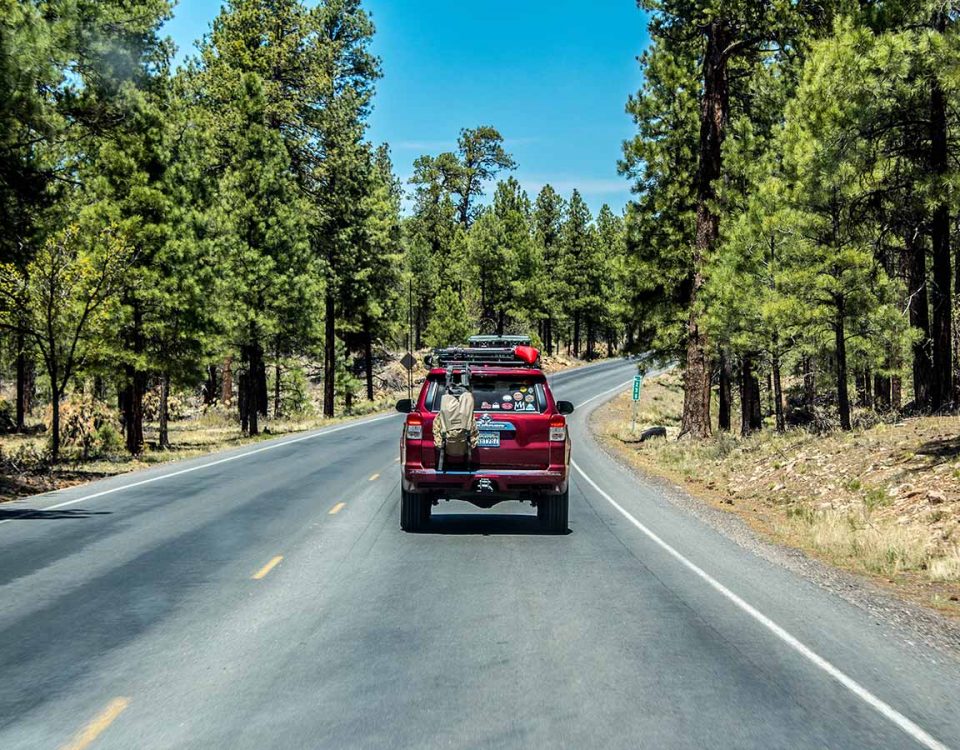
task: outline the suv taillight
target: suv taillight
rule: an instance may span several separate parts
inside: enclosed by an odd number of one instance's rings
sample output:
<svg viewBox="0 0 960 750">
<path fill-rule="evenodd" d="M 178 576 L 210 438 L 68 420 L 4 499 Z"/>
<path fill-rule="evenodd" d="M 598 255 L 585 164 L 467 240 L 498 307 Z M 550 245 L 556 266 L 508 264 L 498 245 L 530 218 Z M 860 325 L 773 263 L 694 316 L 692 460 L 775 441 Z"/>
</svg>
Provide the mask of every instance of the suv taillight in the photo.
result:
<svg viewBox="0 0 960 750">
<path fill-rule="evenodd" d="M 549 440 L 552 442 L 562 442 L 566 440 L 566 421 L 564 415 L 555 415 L 551 417 L 549 425 Z"/>
<path fill-rule="evenodd" d="M 417 414 L 411 414 L 407 416 L 406 425 L 406 440 L 422 440 L 423 425 L 423 421 L 421 416 Z"/>
</svg>

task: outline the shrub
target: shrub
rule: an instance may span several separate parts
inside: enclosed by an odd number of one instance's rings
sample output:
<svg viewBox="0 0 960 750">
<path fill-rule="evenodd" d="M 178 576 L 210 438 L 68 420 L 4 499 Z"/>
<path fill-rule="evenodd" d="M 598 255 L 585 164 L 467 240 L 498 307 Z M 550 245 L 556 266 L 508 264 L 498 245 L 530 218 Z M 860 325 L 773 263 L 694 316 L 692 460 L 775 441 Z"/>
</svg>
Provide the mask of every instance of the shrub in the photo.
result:
<svg viewBox="0 0 960 750">
<path fill-rule="evenodd" d="M 309 383 L 303 369 L 298 367 L 283 370 L 281 378 L 281 408 L 283 417 L 309 417 L 314 415 L 315 411 L 310 395 Z"/>
<path fill-rule="evenodd" d="M 78 447 L 83 460 L 99 454 L 103 451 L 102 440 L 105 434 L 110 441 L 119 441 L 119 432 L 116 426 L 117 421 L 114 413 L 106 404 L 83 394 L 77 394 L 63 401 L 60 408 L 60 438 L 62 447 Z M 48 406 L 47 421 L 48 428 L 52 423 L 52 409 Z M 109 431 L 101 433 L 108 424 L 115 434 L 111 436 Z"/>
<path fill-rule="evenodd" d="M 49 469 L 51 457 L 49 450 L 43 449 L 38 442 L 28 442 L 20 445 L 12 452 L 4 452 L 0 447 L 0 471 L 7 474 L 44 473 Z"/>
<path fill-rule="evenodd" d="M 120 432 L 112 422 L 106 422 L 99 427 L 96 431 L 95 440 L 95 449 L 97 455 L 115 455 L 120 453 L 124 450 L 125 446 L 123 438 Z"/>
<path fill-rule="evenodd" d="M 5 400 L 0 398 L 0 432 L 8 433 L 16 431 L 16 423 L 12 406 Z"/>
<path fill-rule="evenodd" d="M 159 386 L 146 392 L 144 396 L 143 405 L 143 410 L 144 420 L 148 422 L 158 422 L 160 417 L 160 388 Z M 182 420 L 186 415 L 188 404 L 186 400 L 177 395 L 170 393 L 168 396 L 168 419 L 172 421 Z"/>
</svg>

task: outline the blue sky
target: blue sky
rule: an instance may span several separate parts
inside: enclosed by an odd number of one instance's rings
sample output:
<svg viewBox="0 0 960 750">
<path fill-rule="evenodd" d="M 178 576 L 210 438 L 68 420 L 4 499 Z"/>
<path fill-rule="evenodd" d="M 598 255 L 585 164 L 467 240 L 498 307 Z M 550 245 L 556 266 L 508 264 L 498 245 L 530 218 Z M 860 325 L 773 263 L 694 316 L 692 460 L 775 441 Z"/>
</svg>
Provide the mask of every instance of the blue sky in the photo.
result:
<svg viewBox="0 0 960 750">
<path fill-rule="evenodd" d="M 518 164 L 515 175 L 532 196 L 548 181 L 565 196 L 578 187 L 595 213 L 605 201 L 619 211 L 630 197 L 628 183 L 616 174 L 622 141 L 632 135 L 632 123 L 623 110 L 629 93 L 637 91 L 642 80 L 636 57 L 647 43 L 646 19 L 633 0 L 484 0 L 480 2 L 452 2 L 448 0 L 364 0 L 378 30 L 373 50 L 382 58 L 384 77 L 380 82 L 370 129 L 371 140 L 390 143 L 397 173 L 405 179 L 411 174 L 413 161 L 418 155 L 453 149 L 460 128 L 488 124 L 499 128 Z M 194 41 L 207 32 L 222 0 L 181 0 L 166 31 L 179 45 L 181 58 L 191 53 Z"/>
</svg>

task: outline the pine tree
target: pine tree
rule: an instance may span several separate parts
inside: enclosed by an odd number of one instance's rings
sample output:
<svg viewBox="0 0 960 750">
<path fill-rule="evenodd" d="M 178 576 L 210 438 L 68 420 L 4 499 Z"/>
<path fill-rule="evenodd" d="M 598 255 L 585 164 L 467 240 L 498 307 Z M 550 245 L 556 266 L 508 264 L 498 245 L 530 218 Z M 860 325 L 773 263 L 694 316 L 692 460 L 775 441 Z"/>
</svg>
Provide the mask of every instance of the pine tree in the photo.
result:
<svg viewBox="0 0 960 750">
<path fill-rule="evenodd" d="M 596 301 L 590 295 L 595 269 L 590 267 L 595 251 L 595 240 L 592 214 L 578 190 L 574 190 L 568 205 L 568 210 L 563 229 L 563 256 L 560 264 L 562 285 L 564 290 L 564 316 L 571 322 L 569 339 L 573 356 L 580 356 L 584 323 Z"/>
<path fill-rule="evenodd" d="M 540 338 L 548 354 L 552 356 L 554 349 L 554 327 L 562 312 L 562 290 L 560 286 L 560 263 L 562 256 L 562 236 L 564 215 L 566 210 L 565 200 L 549 185 L 545 185 L 537 197 L 532 216 L 534 239 L 538 246 L 543 265 L 543 274 L 539 284 L 541 291 L 540 300 L 543 308 L 539 311 L 540 329 Z"/>
<path fill-rule="evenodd" d="M 724 175 L 723 148 L 729 129 L 732 101 L 736 93 L 731 90 L 731 81 L 741 78 L 742 69 L 761 56 L 769 56 L 768 63 L 775 62 L 777 53 L 788 54 L 800 43 L 802 34 L 809 20 L 818 18 L 822 11 L 821 6 L 766 0 L 759 2 L 740 0 L 643 0 L 642 7 L 654 13 L 650 26 L 656 50 L 645 61 L 663 57 L 655 63 L 666 72 L 664 77 L 684 68 L 675 58 L 686 59 L 686 73 L 696 61 L 700 61 L 699 84 L 699 135 L 695 152 L 696 171 L 691 176 L 696 211 L 695 232 L 687 279 L 683 285 L 686 313 L 684 382 L 685 386 L 682 433 L 702 438 L 710 434 L 710 391 L 713 371 L 710 346 L 701 325 L 702 306 L 700 298 L 705 279 L 704 270 L 718 244 L 722 212 L 717 203 L 717 192 Z M 636 114 L 646 117 L 658 117 L 657 109 L 636 107 Z M 666 111 L 672 115 L 675 108 L 667 104 Z M 770 44 L 775 51 L 772 56 L 765 45 Z M 685 130 L 691 124 L 683 120 Z"/>
<path fill-rule="evenodd" d="M 258 418 L 267 395 L 259 383 L 265 383 L 264 346 L 277 332 L 279 321 L 289 299 L 308 299 L 311 280 L 312 259 L 309 251 L 308 228 L 301 217 L 310 209 L 299 190 L 282 136 L 271 126 L 263 84 L 256 73 L 247 73 L 235 104 L 237 117 L 242 126 L 233 132 L 229 152 L 231 159 L 221 179 L 214 215 L 223 268 L 229 290 L 229 326 L 233 340 L 241 350 L 246 367 L 241 390 L 241 418 L 245 432 L 254 435 L 259 431 Z"/>
<path fill-rule="evenodd" d="M 462 346 L 474 331 L 466 306 L 462 297 L 455 289 L 449 286 L 443 286 L 437 295 L 435 302 L 435 313 L 431 320 L 426 332 L 426 345 L 432 347 Z"/>
</svg>

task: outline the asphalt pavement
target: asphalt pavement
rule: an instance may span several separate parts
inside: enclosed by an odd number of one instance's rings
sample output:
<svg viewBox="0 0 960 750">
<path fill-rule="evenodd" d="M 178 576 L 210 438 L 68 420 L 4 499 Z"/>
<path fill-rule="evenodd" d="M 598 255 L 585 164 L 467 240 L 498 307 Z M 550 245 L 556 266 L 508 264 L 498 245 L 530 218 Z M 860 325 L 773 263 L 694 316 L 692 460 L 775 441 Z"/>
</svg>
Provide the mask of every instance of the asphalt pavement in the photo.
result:
<svg viewBox="0 0 960 750">
<path fill-rule="evenodd" d="M 485 512 L 464 503 L 442 503 L 425 534 L 406 535 L 399 530 L 399 415 L 386 415 L 0 506 L 0 748 L 145 749 L 161 748 L 877 748 L 960 747 L 960 665 L 835 595 L 734 543 L 613 462 L 589 437 L 586 418 L 604 399 L 628 387 L 634 365 L 616 361 L 554 376 L 554 394 L 580 405 L 570 420 L 575 465 L 568 535 L 543 535 L 528 504 L 507 503 Z"/>
</svg>

